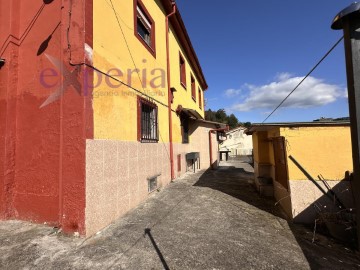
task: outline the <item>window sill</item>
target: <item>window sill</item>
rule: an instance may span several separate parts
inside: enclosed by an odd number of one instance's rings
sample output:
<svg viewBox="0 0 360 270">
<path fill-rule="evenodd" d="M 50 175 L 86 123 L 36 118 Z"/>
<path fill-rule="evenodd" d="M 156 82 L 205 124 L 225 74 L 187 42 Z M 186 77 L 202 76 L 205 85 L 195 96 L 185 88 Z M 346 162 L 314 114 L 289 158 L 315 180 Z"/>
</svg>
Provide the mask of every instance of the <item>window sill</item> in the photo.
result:
<svg viewBox="0 0 360 270">
<path fill-rule="evenodd" d="M 192 97 L 193 100 L 196 104 L 196 98 Z"/>
<path fill-rule="evenodd" d="M 150 195 L 156 192 L 157 190 L 159 192 L 160 191 L 160 187 L 157 187 L 157 188 L 151 191 L 148 191 L 148 195 Z"/>
<path fill-rule="evenodd" d="M 154 49 L 147 44 L 141 36 L 137 33 L 136 34 L 137 39 L 143 44 L 143 46 L 154 56 L 152 57 L 156 58 L 156 53 L 155 49 Z"/>
<path fill-rule="evenodd" d="M 140 139 L 140 143 L 157 143 L 160 141 L 156 140 L 146 140 L 142 139 L 141 141 Z"/>
<path fill-rule="evenodd" d="M 186 90 L 187 90 L 186 84 L 185 84 L 182 82 L 180 82 L 181 86 Z"/>
</svg>

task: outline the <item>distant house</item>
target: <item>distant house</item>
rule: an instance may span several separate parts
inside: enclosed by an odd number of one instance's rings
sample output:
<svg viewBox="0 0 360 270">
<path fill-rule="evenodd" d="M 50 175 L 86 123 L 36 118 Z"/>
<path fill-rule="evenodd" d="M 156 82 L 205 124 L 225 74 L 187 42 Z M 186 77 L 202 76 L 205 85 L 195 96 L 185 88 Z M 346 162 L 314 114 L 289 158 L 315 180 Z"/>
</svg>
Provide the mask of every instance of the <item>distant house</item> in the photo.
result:
<svg viewBox="0 0 360 270">
<path fill-rule="evenodd" d="M 236 156 L 251 155 L 253 147 L 252 142 L 252 136 L 245 133 L 246 129 L 245 127 L 239 127 L 226 132 L 226 140 L 221 143 L 220 146 L 220 150 L 227 150 L 231 151 L 229 155 Z"/>
<path fill-rule="evenodd" d="M 349 182 L 345 178 L 345 172 L 352 170 L 352 156 L 350 130 L 350 122 L 333 122 L 285 123 L 261 124 L 253 124 L 246 133 L 253 135 L 255 181 L 258 191 L 265 195 L 273 195 L 288 217 L 298 222 L 307 223 L 315 222 L 316 211 L 329 210 L 334 207 L 334 203 L 323 195 L 317 186 L 310 181 L 289 157 L 290 155 L 316 180 L 320 174 L 327 180 L 329 184 L 348 207 L 352 204 L 352 196 L 349 187 Z M 322 181 L 316 181 L 326 192 L 327 190 Z"/>
</svg>

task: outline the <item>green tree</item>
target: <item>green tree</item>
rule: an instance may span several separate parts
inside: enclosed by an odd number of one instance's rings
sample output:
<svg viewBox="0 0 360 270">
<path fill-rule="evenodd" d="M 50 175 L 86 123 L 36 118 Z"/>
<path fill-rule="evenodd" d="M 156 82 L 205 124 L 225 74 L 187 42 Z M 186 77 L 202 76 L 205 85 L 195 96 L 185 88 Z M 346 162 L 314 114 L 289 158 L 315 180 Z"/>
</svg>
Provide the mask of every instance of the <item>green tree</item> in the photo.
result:
<svg viewBox="0 0 360 270">
<path fill-rule="evenodd" d="M 231 114 L 231 115 L 227 117 L 227 124 L 229 125 L 230 129 L 232 129 L 236 128 L 239 124 L 239 122 L 237 118 L 234 114 Z"/>
<path fill-rule="evenodd" d="M 223 123 L 227 123 L 227 117 L 228 117 L 224 109 L 219 109 L 215 114 L 215 115 L 217 122 Z"/>
<path fill-rule="evenodd" d="M 227 124 L 232 129 L 237 127 L 241 124 L 237 118 L 234 114 L 227 115 L 225 109 L 220 109 L 216 111 L 212 111 L 211 109 L 207 109 L 209 110 L 205 111 L 205 120 L 217 122 Z M 249 125 L 251 125 L 251 123 L 249 122 L 245 122 Z"/>
<path fill-rule="evenodd" d="M 246 122 L 242 124 L 244 125 L 243 126 L 247 127 L 247 128 L 251 127 L 251 122 Z"/>
<path fill-rule="evenodd" d="M 214 112 L 210 109 L 206 111 L 205 112 L 205 119 L 209 121 L 215 121 L 213 122 L 217 121 L 215 114 L 215 112 Z"/>
</svg>

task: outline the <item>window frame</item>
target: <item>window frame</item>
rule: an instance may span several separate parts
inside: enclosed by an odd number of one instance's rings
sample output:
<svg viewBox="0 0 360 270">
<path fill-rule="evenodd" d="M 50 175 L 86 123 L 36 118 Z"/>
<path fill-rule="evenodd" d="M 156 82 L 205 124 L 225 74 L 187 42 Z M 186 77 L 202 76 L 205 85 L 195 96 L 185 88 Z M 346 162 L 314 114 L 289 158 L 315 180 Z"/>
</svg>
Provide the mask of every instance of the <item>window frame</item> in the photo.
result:
<svg viewBox="0 0 360 270">
<path fill-rule="evenodd" d="M 177 156 L 177 160 L 178 166 L 177 165 L 178 172 L 181 172 L 181 154 L 178 154 Z"/>
<path fill-rule="evenodd" d="M 154 177 L 147 178 L 148 184 L 148 194 L 152 193 L 153 192 L 158 189 L 158 176 L 154 176 Z M 156 182 L 155 183 L 155 186 L 152 188 L 151 189 L 152 185 L 152 181 Z"/>
<path fill-rule="evenodd" d="M 199 108 L 202 109 L 202 91 L 200 87 L 198 87 L 198 94 L 199 98 L 198 96 L 199 102 Z"/>
<path fill-rule="evenodd" d="M 156 42 L 155 33 L 156 35 L 155 26 L 155 22 L 146 8 L 142 1 L 143 0 L 134 0 L 134 34 L 136 37 L 152 55 L 156 58 Z M 145 41 L 137 31 L 138 27 L 138 12 L 137 10 L 138 6 L 141 11 L 145 17 L 145 19 L 149 22 L 151 26 L 150 33 L 150 40 L 151 44 L 150 45 L 145 42 Z"/>
<path fill-rule="evenodd" d="M 137 101 L 137 130 L 138 140 L 139 142 L 150 143 L 158 143 L 159 139 L 159 128 L 158 111 L 158 107 L 156 104 L 138 96 Z M 144 129 L 142 124 L 144 123 L 143 118 L 143 109 L 142 111 L 143 105 L 147 106 L 155 110 L 155 122 L 156 126 L 155 129 L 156 135 L 154 139 L 150 134 L 150 138 L 145 136 L 143 131 Z M 150 128 L 150 124 L 149 127 L 147 128 Z M 150 117 L 149 120 L 151 119 Z"/>
<path fill-rule="evenodd" d="M 193 75 L 191 73 L 191 94 L 192 98 L 194 101 L 195 103 L 196 101 L 196 81 Z"/>
<path fill-rule="evenodd" d="M 181 53 L 180 51 L 179 53 L 179 61 L 180 77 L 180 84 L 186 89 L 187 89 L 186 82 L 186 63 L 184 58 L 182 54 Z"/>
<path fill-rule="evenodd" d="M 181 126 L 181 130 L 182 144 L 189 144 L 190 142 L 190 135 L 189 133 L 190 127 L 189 127 L 190 125 L 188 116 L 181 114 L 180 117 Z"/>
</svg>

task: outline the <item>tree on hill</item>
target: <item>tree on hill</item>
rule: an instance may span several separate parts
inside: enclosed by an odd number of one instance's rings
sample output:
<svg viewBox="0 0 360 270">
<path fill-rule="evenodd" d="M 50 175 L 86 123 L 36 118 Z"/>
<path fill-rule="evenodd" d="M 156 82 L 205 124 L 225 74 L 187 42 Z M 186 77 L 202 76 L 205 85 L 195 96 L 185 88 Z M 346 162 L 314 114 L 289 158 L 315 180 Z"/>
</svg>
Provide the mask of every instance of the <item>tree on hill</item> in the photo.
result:
<svg viewBox="0 0 360 270">
<path fill-rule="evenodd" d="M 214 113 L 210 108 L 209 110 L 205 111 L 205 119 L 209 121 L 213 121 L 216 122 L 217 120 L 215 115 L 215 111 Z"/>
<path fill-rule="evenodd" d="M 228 117 L 224 109 L 219 109 L 215 114 L 215 116 L 218 122 L 225 123 L 227 122 L 228 118 Z"/>
<path fill-rule="evenodd" d="M 234 114 L 230 114 L 230 117 L 229 115 L 227 121 L 228 125 L 232 128 L 236 128 L 235 127 L 239 126 L 239 122 L 237 118 Z"/>
<path fill-rule="evenodd" d="M 212 111 L 210 108 L 209 110 L 205 111 L 205 119 L 209 121 L 211 121 L 223 123 L 229 125 L 230 129 L 233 129 L 239 126 L 240 125 L 249 126 L 252 124 L 249 122 L 247 122 L 244 124 L 241 123 L 234 114 L 227 115 L 224 109 L 220 109 L 216 111 Z"/>
</svg>

